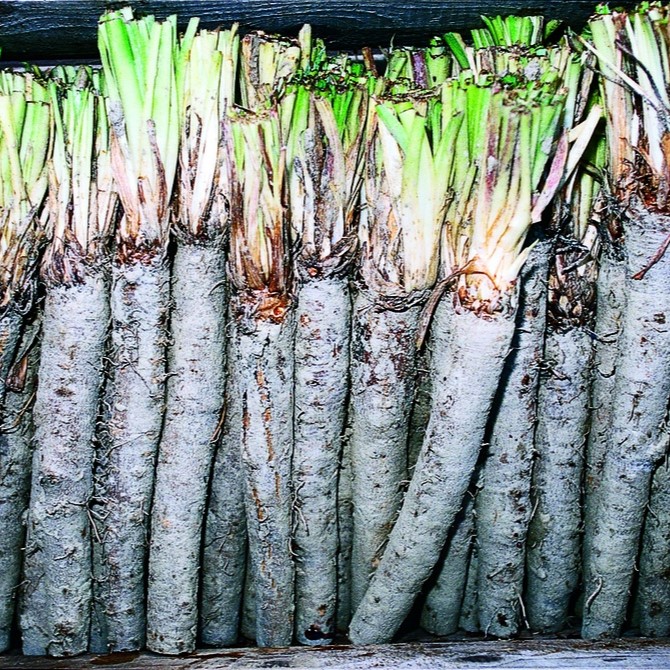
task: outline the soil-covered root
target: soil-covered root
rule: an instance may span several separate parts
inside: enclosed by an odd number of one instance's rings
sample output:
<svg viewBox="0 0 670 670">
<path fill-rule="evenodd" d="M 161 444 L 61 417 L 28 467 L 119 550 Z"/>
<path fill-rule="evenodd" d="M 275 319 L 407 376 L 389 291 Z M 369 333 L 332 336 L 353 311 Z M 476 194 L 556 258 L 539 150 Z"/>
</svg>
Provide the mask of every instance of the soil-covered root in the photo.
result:
<svg viewBox="0 0 670 670">
<path fill-rule="evenodd" d="M 659 465 L 653 477 L 649 507 L 646 514 L 640 557 L 640 567 L 637 602 L 639 613 L 639 624 L 641 635 L 648 637 L 667 637 L 670 632 L 670 471 L 667 461 Z"/>
<path fill-rule="evenodd" d="M 351 376 L 351 451 L 353 482 L 353 504 L 354 518 L 351 567 L 352 608 L 356 608 L 361 601 L 379 562 L 402 501 L 404 486 L 407 479 L 407 446 L 410 414 L 414 392 L 416 348 L 415 344 L 421 309 L 419 305 L 408 306 L 395 310 L 376 305 L 364 291 L 359 291 L 354 304 Z"/>
<path fill-rule="evenodd" d="M 625 621 L 632 579 L 637 557 L 645 509 L 649 499 L 651 479 L 656 463 L 664 454 L 666 439 L 663 427 L 670 395 L 670 259 L 667 254 L 649 266 L 670 233 L 670 218 L 647 211 L 634 199 L 629 210 L 624 243 L 627 256 L 626 286 L 627 302 L 619 343 L 610 433 L 591 535 L 584 538 L 589 544 L 585 569 L 585 596 L 582 635 L 586 638 L 616 637 L 620 634 Z"/>
<path fill-rule="evenodd" d="M 3 421 L 0 430 L 0 566 L 0 653 L 10 648 L 12 628 L 18 598 L 25 539 L 24 516 L 29 504 L 32 451 L 34 428 L 32 412 L 39 364 L 39 336 L 41 320 L 36 317 L 24 331 L 13 365 L 10 369 L 6 390 Z"/>
<path fill-rule="evenodd" d="M 589 434 L 587 442 L 584 483 L 584 535 L 591 537 L 594 522 L 593 516 L 597 507 L 596 501 L 602 478 L 602 473 L 608 442 L 608 437 L 612 420 L 613 401 L 616 381 L 616 361 L 618 353 L 618 342 L 625 305 L 625 264 L 623 259 L 617 257 L 615 249 L 605 246 L 601 251 L 596 289 L 596 309 L 594 329 L 595 333 Z M 583 562 L 588 563 L 588 551 L 589 543 L 584 543 Z"/>
<path fill-rule="evenodd" d="M 242 320 L 237 329 L 240 361 L 240 375 L 231 391 L 242 397 L 242 460 L 246 486 L 245 494 L 248 536 L 252 571 L 254 576 L 256 604 L 256 641 L 259 646 L 276 647 L 290 645 L 293 638 L 294 624 L 294 594 L 295 564 L 291 549 L 293 493 L 291 483 L 291 462 L 293 445 L 294 371 L 293 347 L 295 326 L 293 309 L 275 308 L 282 315 L 277 318 L 257 318 L 246 311 L 240 295 L 233 297 L 233 317 Z"/>
<path fill-rule="evenodd" d="M 477 541 L 479 550 L 477 585 L 479 622 L 485 633 L 497 637 L 511 637 L 520 629 L 520 606 L 525 573 L 525 542 L 531 514 L 530 488 L 533 459 L 533 443 L 537 414 L 537 390 L 543 350 L 546 316 L 546 286 L 549 244 L 540 244 L 533 250 L 522 271 L 517 326 L 510 354 L 506 361 L 494 408 L 485 460 L 482 469 L 482 487 L 476 498 Z"/>
<path fill-rule="evenodd" d="M 338 534 L 337 513 L 337 487 L 348 396 L 349 345 L 351 323 L 351 301 L 347 278 L 330 277 L 303 281 L 299 289 L 296 310 L 295 373 L 295 436 L 293 459 L 293 478 L 296 502 L 294 521 L 294 537 L 296 560 L 296 637 L 301 644 L 324 644 L 333 639 L 336 627 Z"/>
<path fill-rule="evenodd" d="M 352 614 L 351 595 L 351 556 L 353 536 L 353 492 L 352 471 L 349 427 L 347 426 L 343 442 L 337 487 L 338 522 L 337 587 L 337 601 L 336 624 L 338 632 L 344 633 L 348 629 Z"/>
<path fill-rule="evenodd" d="M 466 493 L 464 506 L 455 522 L 450 536 L 445 547 L 444 554 L 435 571 L 434 582 L 427 595 L 421 616 L 421 627 L 435 635 L 444 636 L 452 634 L 458 630 L 466 584 L 475 531 L 474 498 L 471 493 Z"/>
<path fill-rule="evenodd" d="M 20 623 L 24 655 L 70 656 L 88 650 L 92 588 L 91 533 L 89 505 L 93 492 L 94 440 L 103 376 L 103 360 L 109 325 L 109 300 L 108 283 L 103 275 L 92 271 L 81 284 L 48 286 L 45 301 L 38 387 L 34 408 L 35 444 L 24 568 L 24 589 Z"/>
<path fill-rule="evenodd" d="M 430 419 L 425 441 L 401 510 L 390 537 L 380 564 L 351 623 L 349 636 L 355 644 L 383 643 L 391 639 L 402 623 L 438 560 L 450 529 L 459 511 L 478 459 L 490 410 L 513 336 L 515 320 L 513 314 L 480 315 L 468 310 L 457 311 L 449 296 L 440 301 L 435 311 L 431 332 L 433 351 L 431 370 L 433 393 Z"/>
<path fill-rule="evenodd" d="M 175 654 L 193 651 L 196 645 L 198 614 L 198 589 L 203 519 L 216 435 L 221 418 L 225 380 L 225 257 L 220 244 L 184 244 L 178 245 L 173 263 L 171 331 L 165 420 L 158 453 L 152 511 L 148 573 L 147 618 L 147 648 L 158 653 Z"/>
<path fill-rule="evenodd" d="M 417 461 L 423 442 L 430 415 L 431 394 L 430 371 L 430 345 L 428 344 L 421 348 L 417 354 L 416 369 L 415 394 L 411 411 L 408 446 L 408 466 L 410 474 Z"/>
<path fill-rule="evenodd" d="M 548 331 L 545 343 L 545 363 L 547 368 L 542 378 L 538 394 L 538 422 L 535 438 L 537 458 L 533 475 L 534 514 L 528 529 L 526 603 L 527 613 L 531 629 L 544 632 L 558 632 L 566 627 L 571 603 L 580 577 L 581 485 L 585 442 L 588 430 L 590 377 L 592 353 L 592 337 L 583 328 L 573 328 L 566 332 Z"/>
<path fill-rule="evenodd" d="M 240 631 L 240 614 L 247 563 L 247 540 L 243 482 L 240 476 L 241 466 L 242 398 L 233 393 L 234 381 L 239 378 L 239 352 L 236 346 L 235 321 L 231 320 L 227 326 L 226 367 L 227 371 L 224 415 L 221 438 L 215 456 L 210 485 L 210 491 L 205 528 L 200 609 L 200 635 L 203 643 L 210 646 L 230 646 L 237 642 Z M 255 637 L 255 621 L 253 627 Z"/>
<path fill-rule="evenodd" d="M 147 255 L 114 264 L 111 302 L 112 324 L 110 375 L 104 398 L 107 405 L 104 412 L 96 472 L 96 513 L 99 538 L 94 549 L 95 621 L 96 633 L 91 647 L 94 652 L 138 650 L 144 647 L 146 634 L 145 589 L 149 517 L 153 490 L 156 455 L 163 421 L 166 370 L 165 353 L 168 337 L 166 329 L 169 300 L 169 267 L 161 255 L 147 251 Z"/>
</svg>

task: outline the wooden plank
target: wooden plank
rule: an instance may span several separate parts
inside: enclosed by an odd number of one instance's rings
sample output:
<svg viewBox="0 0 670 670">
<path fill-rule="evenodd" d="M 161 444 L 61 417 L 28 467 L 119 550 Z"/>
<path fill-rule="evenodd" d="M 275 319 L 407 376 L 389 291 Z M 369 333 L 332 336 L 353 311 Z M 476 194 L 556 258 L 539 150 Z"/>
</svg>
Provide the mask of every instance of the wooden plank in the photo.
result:
<svg viewBox="0 0 670 670">
<path fill-rule="evenodd" d="M 614 668 L 657 669 L 670 667 L 670 640 L 626 639 L 606 642 L 590 642 L 578 640 L 471 641 L 418 643 L 363 647 L 338 646 L 317 648 L 299 647 L 281 650 L 253 649 L 207 650 L 176 658 L 161 657 L 151 654 L 118 654 L 106 656 L 85 656 L 61 660 L 12 656 L 0 657 L 0 670 L 74 670 L 97 668 L 112 670 L 218 670 L 241 668 L 324 668 L 331 670 L 371 670 L 375 668 L 393 668 L 399 670 L 438 670 L 474 668 L 590 669 Z"/>
<path fill-rule="evenodd" d="M 596 0 L 497 0 L 359 0 L 228 0 L 224 1 L 188 0 L 146 0 L 133 3 L 139 11 L 163 17 L 176 11 L 184 21 L 191 16 L 201 16 L 204 26 L 227 25 L 236 20 L 240 21 L 243 29 L 261 29 L 293 34 L 304 21 L 313 24 L 316 34 L 327 38 L 332 48 L 354 48 L 366 45 L 374 47 L 387 46 L 392 38 L 398 43 L 425 43 L 429 36 L 449 30 L 457 30 L 480 25 L 480 14 L 540 13 L 568 21 L 574 26 L 580 26 L 593 10 Z M 88 60 L 96 56 L 95 36 L 98 17 L 111 3 L 104 0 L 1 0 L 0 5 L 0 42 L 5 60 L 52 60 L 72 58 Z"/>
</svg>

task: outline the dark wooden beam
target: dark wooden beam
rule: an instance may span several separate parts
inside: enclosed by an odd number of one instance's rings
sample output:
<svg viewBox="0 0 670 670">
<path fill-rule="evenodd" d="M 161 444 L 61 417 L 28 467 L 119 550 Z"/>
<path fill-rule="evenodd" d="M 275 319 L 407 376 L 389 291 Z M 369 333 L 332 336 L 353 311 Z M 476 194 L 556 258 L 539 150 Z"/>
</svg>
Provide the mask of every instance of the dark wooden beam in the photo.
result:
<svg viewBox="0 0 670 670">
<path fill-rule="evenodd" d="M 670 667 L 670 644 L 667 640 L 629 639 L 604 642 L 590 642 L 578 640 L 542 640 L 441 642 L 402 644 L 371 647 L 338 647 L 276 649 L 227 649 L 202 651 L 179 657 L 162 657 L 147 653 L 117 654 L 106 656 L 84 656 L 67 659 L 53 659 L 13 656 L 0 657 L 0 670 L 81 670 L 95 668 L 111 670 L 219 670 L 241 668 L 326 668 L 333 670 L 391 668 L 446 670 L 461 668 L 569 669 L 582 668 L 597 670 L 619 668 L 623 670 Z"/>
<path fill-rule="evenodd" d="M 225 0 L 221 1 L 191 0 L 138 0 L 132 3 L 138 11 L 163 17 L 176 12 L 184 23 L 190 16 L 199 16 L 207 28 L 239 21 L 244 29 L 262 29 L 272 32 L 295 33 L 303 22 L 312 23 L 316 34 L 327 38 L 332 48 L 347 48 L 387 46 L 392 39 L 402 44 L 422 44 L 431 35 L 480 25 L 480 14 L 542 13 L 549 17 L 559 18 L 578 28 L 593 10 L 596 0 L 496 0 L 345 0 Z M 96 26 L 99 15 L 108 7 L 129 4 L 99 0 L 0 0 L 0 43 L 3 60 L 54 60 L 72 58 L 87 60 L 96 57 Z"/>
</svg>

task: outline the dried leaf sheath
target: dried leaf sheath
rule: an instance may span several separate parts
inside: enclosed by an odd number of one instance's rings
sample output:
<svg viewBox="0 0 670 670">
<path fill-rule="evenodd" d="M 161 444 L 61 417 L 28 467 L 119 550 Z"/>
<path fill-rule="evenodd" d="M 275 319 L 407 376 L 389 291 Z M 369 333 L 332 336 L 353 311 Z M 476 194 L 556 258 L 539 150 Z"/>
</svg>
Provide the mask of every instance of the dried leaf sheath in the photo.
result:
<svg viewBox="0 0 670 670">
<path fill-rule="evenodd" d="M 251 32 L 244 37 L 241 43 L 241 58 L 240 85 L 241 103 L 244 108 L 255 111 L 261 110 L 271 105 L 272 101 L 287 81 L 297 70 L 303 58 L 309 59 L 309 53 L 303 53 L 305 45 L 309 44 L 309 26 L 304 26 L 300 41 L 273 35 L 268 35 L 260 31 Z"/>
<path fill-rule="evenodd" d="M 283 315 L 281 308 L 288 300 L 292 274 L 287 258 L 288 238 L 284 220 L 283 189 L 285 161 L 281 147 L 279 117 L 275 108 L 255 115 L 237 111 L 226 124 L 228 165 L 231 193 L 230 225 L 231 229 L 230 260 L 232 280 L 237 291 L 251 294 L 264 293 L 267 299 L 262 306 L 262 315 L 280 320 Z"/>
</svg>

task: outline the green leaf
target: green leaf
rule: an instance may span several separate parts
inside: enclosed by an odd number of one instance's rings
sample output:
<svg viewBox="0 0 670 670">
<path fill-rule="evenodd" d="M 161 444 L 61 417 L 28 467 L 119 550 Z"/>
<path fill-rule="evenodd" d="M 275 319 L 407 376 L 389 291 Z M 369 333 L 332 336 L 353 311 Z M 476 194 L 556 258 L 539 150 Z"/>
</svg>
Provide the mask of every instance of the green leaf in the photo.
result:
<svg viewBox="0 0 670 670">
<path fill-rule="evenodd" d="M 444 35 L 444 39 L 447 46 L 449 48 L 456 59 L 460 67 L 467 70 L 470 66 L 469 60 L 467 54 L 467 49 L 462 37 L 459 33 L 451 32 Z"/>
<path fill-rule="evenodd" d="M 384 124 L 398 144 L 402 151 L 406 154 L 408 150 L 409 136 L 407 129 L 403 125 L 398 118 L 397 114 L 391 103 L 385 102 L 377 102 L 375 106 L 376 113 L 380 121 Z"/>
</svg>

